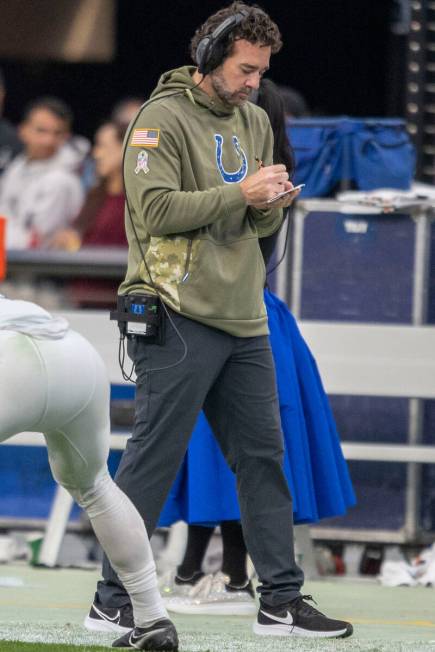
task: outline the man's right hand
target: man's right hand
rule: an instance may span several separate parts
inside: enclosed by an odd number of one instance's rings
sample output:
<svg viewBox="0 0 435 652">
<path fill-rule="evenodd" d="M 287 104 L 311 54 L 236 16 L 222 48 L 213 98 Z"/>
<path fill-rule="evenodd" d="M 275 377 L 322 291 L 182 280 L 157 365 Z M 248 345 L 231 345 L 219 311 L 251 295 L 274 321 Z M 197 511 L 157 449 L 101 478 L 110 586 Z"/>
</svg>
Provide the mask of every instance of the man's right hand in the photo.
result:
<svg viewBox="0 0 435 652">
<path fill-rule="evenodd" d="M 257 172 L 249 176 L 240 183 L 240 187 L 246 201 L 247 205 L 263 207 L 266 202 L 280 192 L 290 189 L 292 185 L 288 180 L 288 174 L 284 165 L 278 164 L 265 167 L 261 167 Z"/>
</svg>

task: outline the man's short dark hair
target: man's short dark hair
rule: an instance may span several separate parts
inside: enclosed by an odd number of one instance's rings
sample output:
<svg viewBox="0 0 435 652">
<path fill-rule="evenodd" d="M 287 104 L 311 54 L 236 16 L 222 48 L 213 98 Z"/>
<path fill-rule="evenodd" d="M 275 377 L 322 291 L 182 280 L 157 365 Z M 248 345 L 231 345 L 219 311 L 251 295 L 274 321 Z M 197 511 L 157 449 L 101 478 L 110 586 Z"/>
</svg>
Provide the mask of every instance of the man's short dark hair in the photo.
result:
<svg viewBox="0 0 435 652">
<path fill-rule="evenodd" d="M 2 69 L 0 67 L 0 90 L 4 90 L 5 88 L 5 80 Z"/>
<path fill-rule="evenodd" d="M 234 43 L 237 40 L 243 39 L 253 44 L 259 44 L 263 46 L 270 46 L 272 54 L 278 53 L 282 46 L 282 41 L 280 32 L 277 26 L 266 13 L 258 5 L 249 5 L 236 1 L 227 7 L 218 11 L 207 19 L 196 31 L 190 43 L 190 51 L 193 61 L 197 64 L 196 55 L 198 44 L 202 38 L 210 34 L 227 18 L 243 10 L 249 13 L 227 36 L 227 42 L 225 50 L 225 58 L 231 55 Z"/>
<path fill-rule="evenodd" d="M 73 113 L 70 107 L 62 100 L 58 98 L 50 96 L 46 96 L 35 99 L 26 105 L 23 114 L 23 122 L 29 119 L 31 113 L 36 110 L 43 109 L 47 110 L 66 123 L 69 129 L 72 125 L 73 121 Z"/>
</svg>

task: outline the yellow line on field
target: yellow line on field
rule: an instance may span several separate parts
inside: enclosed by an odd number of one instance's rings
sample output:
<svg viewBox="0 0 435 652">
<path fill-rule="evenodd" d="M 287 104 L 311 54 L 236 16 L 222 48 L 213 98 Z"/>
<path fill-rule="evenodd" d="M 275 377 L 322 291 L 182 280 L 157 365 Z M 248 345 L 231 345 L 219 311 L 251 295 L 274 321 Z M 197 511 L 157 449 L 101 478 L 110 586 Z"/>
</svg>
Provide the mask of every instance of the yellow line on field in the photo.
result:
<svg viewBox="0 0 435 652">
<path fill-rule="evenodd" d="M 399 620 L 373 619 L 368 619 L 350 618 L 351 622 L 355 624 L 364 624 L 387 625 L 397 625 L 417 627 L 435 627 L 435 622 L 431 621 L 421 620 L 415 620 L 411 621 Z"/>
<path fill-rule="evenodd" d="M 44 604 L 38 603 L 36 606 L 35 603 L 25 603 L 21 601 L 20 602 L 2 601 L 0 599 L 0 606 L 9 607 L 25 608 L 48 609 L 76 609 L 85 610 L 89 608 L 89 604 L 86 605 L 61 603 L 53 604 Z"/>
<path fill-rule="evenodd" d="M 435 622 L 426 620 L 411 620 L 358 618 L 350 617 L 346 618 L 356 625 L 394 625 L 410 627 L 435 628 Z M 4 600 L 0 600 L 0 607 L 5 607 L 23 609 L 23 608 L 38 609 L 70 609 L 86 611 L 89 607 L 89 603 L 83 604 L 55 603 L 57 604 L 47 603 L 38 603 L 36 606 L 34 602 L 30 603 L 26 603 L 22 601 L 14 602 Z"/>
</svg>

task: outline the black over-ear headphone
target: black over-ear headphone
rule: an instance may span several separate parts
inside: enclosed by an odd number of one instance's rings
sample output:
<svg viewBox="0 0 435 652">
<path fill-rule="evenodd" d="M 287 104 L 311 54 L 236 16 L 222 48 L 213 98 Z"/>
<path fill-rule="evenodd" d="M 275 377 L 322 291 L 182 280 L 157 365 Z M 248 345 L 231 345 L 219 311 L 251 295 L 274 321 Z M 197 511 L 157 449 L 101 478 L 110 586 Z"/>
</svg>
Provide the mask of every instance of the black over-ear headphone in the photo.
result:
<svg viewBox="0 0 435 652">
<path fill-rule="evenodd" d="M 212 33 L 202 38 L 198 44 L 196 52 L 196 60 L 198 68 L 198 72 L 205 75 L 216 68 L 222 63 L 225 53 L 225 37 L 250 14 L 246 8 L 241 10 L 223 21 Z"/>
</svg>

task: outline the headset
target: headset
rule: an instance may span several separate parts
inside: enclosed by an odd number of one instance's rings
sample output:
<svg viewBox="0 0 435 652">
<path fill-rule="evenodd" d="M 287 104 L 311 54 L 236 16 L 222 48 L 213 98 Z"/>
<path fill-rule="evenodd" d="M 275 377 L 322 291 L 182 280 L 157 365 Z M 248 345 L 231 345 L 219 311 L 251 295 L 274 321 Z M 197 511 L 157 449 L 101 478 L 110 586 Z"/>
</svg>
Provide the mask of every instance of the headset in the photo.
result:
<svg viewBox="0 0 435 652">
<path fill-rule="evenodd" d="M 250 15 L 250 11 L 246 9 L 240 9 L 238 12 L 224 20 L 211 34 L 207 35 L 200 40 L 197 46 L 196 55 L 196 61 L 199 73 L 206 75 L 219 66 L 222 62 L 225 56 L 226 40 L 227 35 L 237 27 L 244 19 Z"/>
</svg>

